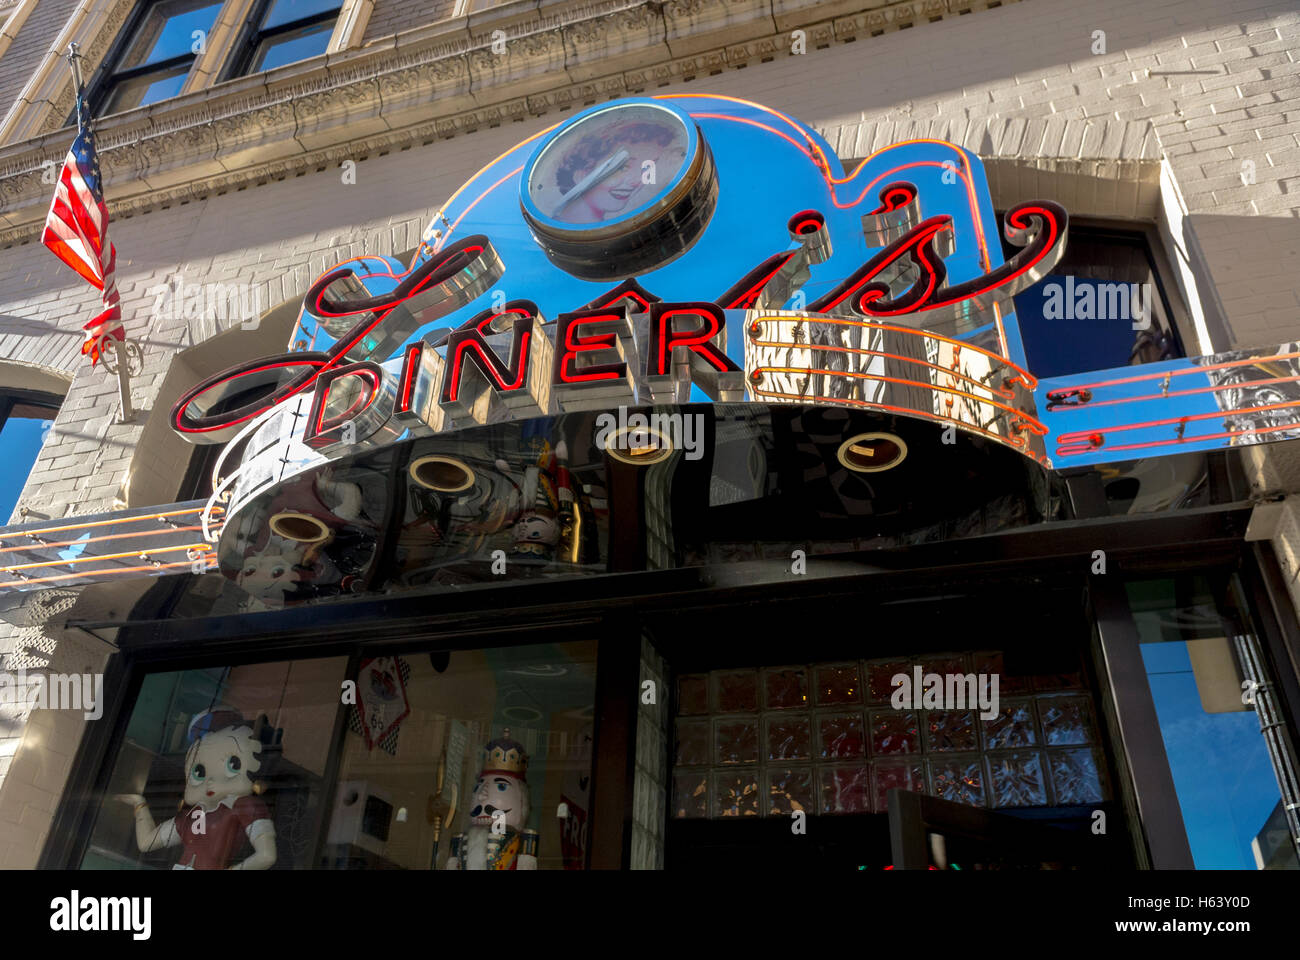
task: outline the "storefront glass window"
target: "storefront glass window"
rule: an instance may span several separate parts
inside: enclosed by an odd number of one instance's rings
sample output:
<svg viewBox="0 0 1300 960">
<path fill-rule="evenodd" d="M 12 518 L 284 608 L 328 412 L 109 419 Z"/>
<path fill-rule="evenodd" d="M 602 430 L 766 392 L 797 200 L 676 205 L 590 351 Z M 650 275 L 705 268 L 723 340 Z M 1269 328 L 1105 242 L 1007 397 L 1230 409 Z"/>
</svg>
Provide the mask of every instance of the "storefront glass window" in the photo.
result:
<svg viewBox="0 0 1300 960">
<path fill-rule="evenodd" d="M 1202 577 L 1142 581 L 1128 585 L 1130 603 L 1140 637 L 1140 648 L 1193 859 L 1198 869 L 1256 869 L 1296 866 L 1295 851 L 1286 832 L 1278 783 L 1253 702 L 1252 679 L 1243 673 L 1240 644 L 1255 642 L 1233 601 L 1228 579 L 1216 584 Z"/>
<path fill-rule="evenodd" d="M 153 673 L 143 679 L 80 865 L 87 869 L 582 869 L 586 864 L 595 668 L 594 641 L 554 645 L 362 658 L 350 673 L 346 657 L 324 658 Z"/>
</svg>

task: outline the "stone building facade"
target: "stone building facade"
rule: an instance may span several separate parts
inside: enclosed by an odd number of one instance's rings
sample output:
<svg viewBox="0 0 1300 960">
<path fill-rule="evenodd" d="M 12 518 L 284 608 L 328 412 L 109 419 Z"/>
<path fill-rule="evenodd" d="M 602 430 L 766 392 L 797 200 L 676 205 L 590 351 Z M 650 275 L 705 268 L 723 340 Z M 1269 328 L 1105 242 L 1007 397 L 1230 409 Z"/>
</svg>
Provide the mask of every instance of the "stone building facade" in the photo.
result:
<svg viewBox="0 0 1300 960">
<path fill-rule="evenodd" d="M 193 449 L 168 428 L 167 413 L 183 389 L 237 361 L 280 350 L 311 281 L 342 259 L 412 252 L 442 202 L 484 163 L 581 107 L 619 96 L 697 90 L 752 99 L 803 119 L 823 134 L 846 164 L 900 140 L 931 137 L 961 143 L 985 160 L 997 208 L 1048 195 L 1078 216 L 1152 225 L 1188 311 L 1187 352 L 1194 355 L 1300 340 L 1300 290 L 1293 271 L 1300 251 L 1300 13 L 1288 0 L 1140 0 L 1079 4 L 1064 0 L 831 0 L 518 0 L 514 2 L 345 0 L 326 54 L 224 81 L 220 60 L 249 3 L 227 2 L 179 96 L 102 118 L 97 130 L 127 334 L 142 350 L 130 380 L 132 419 L 122 423 L 117 379 L 80 356 L 81 323 L 99 310 L 95 293 L 38 243 L 53 187 L 42 173 L 63 163 L 73 94 L 61 52 L 78 41 L 90 73 L 109 55 L 137 0 L 16 0 L 0 7 L 0 386 L 63 398 L 10 521 L 28 523 L 173 502 Z M 77 714 L 35 711 L 19 703 L 0 712 L 0 867 L 31 868 L 38 861 L 86 722 Z M 102 640 L 63 626 L 73 608 L 109 619 L 131 603 L 133 587 L 112 591 L 53 590 L 25 595 L 0 634 L 0 662 L 8 669 L 98 672 L 112 651 Z M 1284 503 L 1270 535 L 1293 598 L 1300 594 L 1300 458 L 1294 441 L 1249 452 L 1256 498 Z M 239 288 L 258 308 L 256 322 L 165 309 L 167 289 Z M 638 828 L 637 849 L 653 845 L 655 829 Z"/>
</svg>

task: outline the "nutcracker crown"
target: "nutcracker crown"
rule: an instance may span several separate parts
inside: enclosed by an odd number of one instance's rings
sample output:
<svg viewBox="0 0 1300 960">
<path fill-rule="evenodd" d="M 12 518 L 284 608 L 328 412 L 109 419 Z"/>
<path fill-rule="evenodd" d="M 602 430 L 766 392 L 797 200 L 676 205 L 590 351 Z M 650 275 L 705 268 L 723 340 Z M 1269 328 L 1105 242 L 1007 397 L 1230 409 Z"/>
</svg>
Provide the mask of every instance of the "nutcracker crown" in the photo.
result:
<svg viewBox="0 0 1300 960">
<path fill-rule="evenodd" d="M 510 737 L 510 729 L 505 727 L 502 737 L 490 741 L 484 749 L 484 761 L 483 772 L 502 774 L 524 779 L 529 758 L 522 744 Z"/>
</svg>

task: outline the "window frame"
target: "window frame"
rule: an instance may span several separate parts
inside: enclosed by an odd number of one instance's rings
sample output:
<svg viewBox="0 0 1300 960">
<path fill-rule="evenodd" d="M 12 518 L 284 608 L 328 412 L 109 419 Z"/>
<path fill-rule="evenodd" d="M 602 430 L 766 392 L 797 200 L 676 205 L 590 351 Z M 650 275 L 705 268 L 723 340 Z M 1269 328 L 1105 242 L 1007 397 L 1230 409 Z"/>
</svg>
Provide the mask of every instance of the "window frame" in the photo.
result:
<svg viewBox="0 0 1300 960">
<path fill-rule="evenodd" d="M 203 55 L 192 52 L 155 63 L 117 71 L 116 66 L 128 50 L 150 11 L 165 0 L 142 0 L 135 7 L 85 87 L 87 92 L 86 101 L 90 115 L 96 117 L 114 115 L 101 113 L 119 83 L 152 73 L 163 72 L 189 61 L 190 68 L 186 75 L 186 84 Z M 76 123 L 75 109 L 65 127 Z M 214 19 L 214 27 L 220 22 L 220 10 Z M 137 106 L 114 112 L 118 113 L 141 108 Z M 231 0 L 221 0 L 223 10 Z"/>
<path fill-rule="evenodd" d="M 336 27 L 346 12 L 347 0 L 341 0 L 336 8 L 267 28 L 261 27 L 276 0 L 257 0 L 250 9 L 227 58 L 225 67 L 218 73 L 218 82 L 224 82 L 255 73 L 267 72 L 266 70 L 252 71 L 250 66 L 258 48 L 264 41 L 298 30 L 332 20 Z"/>
<path fill-rule="evenodd" d="M 1155 224 L 1145 221 L 1071 216 L 1069 225 L 1070 239 L 1077 235 L 1082 239 L 1099 240 L 1112 239 L 1137 243 L 1145 256 L 1166 322 L 1162 324 L 1158 317 L 1153 316 L 1152 331 L 1158 330 L 1170 339 L 1174 353 L 1172 359 L 1199 355 L 1199 341 L 1188 310 L 1174 281 L 1174 273 Z M 1004 258 L 1008 258 L 1017 250 L 1003 239 Z M 1006 210 L 998 209 L 996 213 L 999 222 L 1004 221 Z M 1193 353 L 1188 351 L 1188 344 L 1198 345 Z M 1067 239 L 1065 256 L 1069 254 L 1069 239 Z M 1133 366 L 1160 361 L 1146 361 Z"/>
<path fill-rule="evenodd" d="M 15 388 L 1 388 L 0 393 L 0 431 L 11 415 L 14 407 L 19 405 L 26 404 L 52 407 L 57 415 L 65 398 L 57 394 L 40 391 Z"/>
</svg>

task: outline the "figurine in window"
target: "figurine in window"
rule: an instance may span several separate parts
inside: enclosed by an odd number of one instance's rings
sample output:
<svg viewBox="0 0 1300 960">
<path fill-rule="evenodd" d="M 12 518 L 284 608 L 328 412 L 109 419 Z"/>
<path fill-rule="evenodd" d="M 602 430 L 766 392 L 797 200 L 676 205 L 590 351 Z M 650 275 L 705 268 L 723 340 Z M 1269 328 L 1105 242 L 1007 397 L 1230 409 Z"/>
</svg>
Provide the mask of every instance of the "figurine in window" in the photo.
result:
<svg viewBox="0 0 1300 960">
<path fill-rule="evenodd" d="M 529 811 L 529 790 L 526 780 L 527 755 L 522 744 L 510 738 L 510 730 L 506 728 L 502 737 L 486 744 L 483 768 L 476 782 L 468 813 L 469 823 L 466 832 L 454 838 L 445 870 L 537 870 L 537 831 L 525 829 Z"/>
<path fill-rule="evenodd" d="M 180 811 L 175 817 L 156 825 L 144 797 L 138 794 L 119 795 L 117 799 L 134 807 L 137 846 L 144 853 L 175 846 L 183 847 L 180 860 L 172 869 L 222 870 L 268 870 L 277 860 L 275 829 L 266 806 L 255 794 L 262 792 L 263 785 L 251 778 L 263 766 L 258 756 L 264 746 L 252 724 L 231 708 L 219 707 L 197 715 L 188 728 L 190 745 L 185 758 L 186 787 Z M 242 844 L 242 838 L 246 838 L 254 853 L 237 863 L 230 863 Z"/>
</svg>

